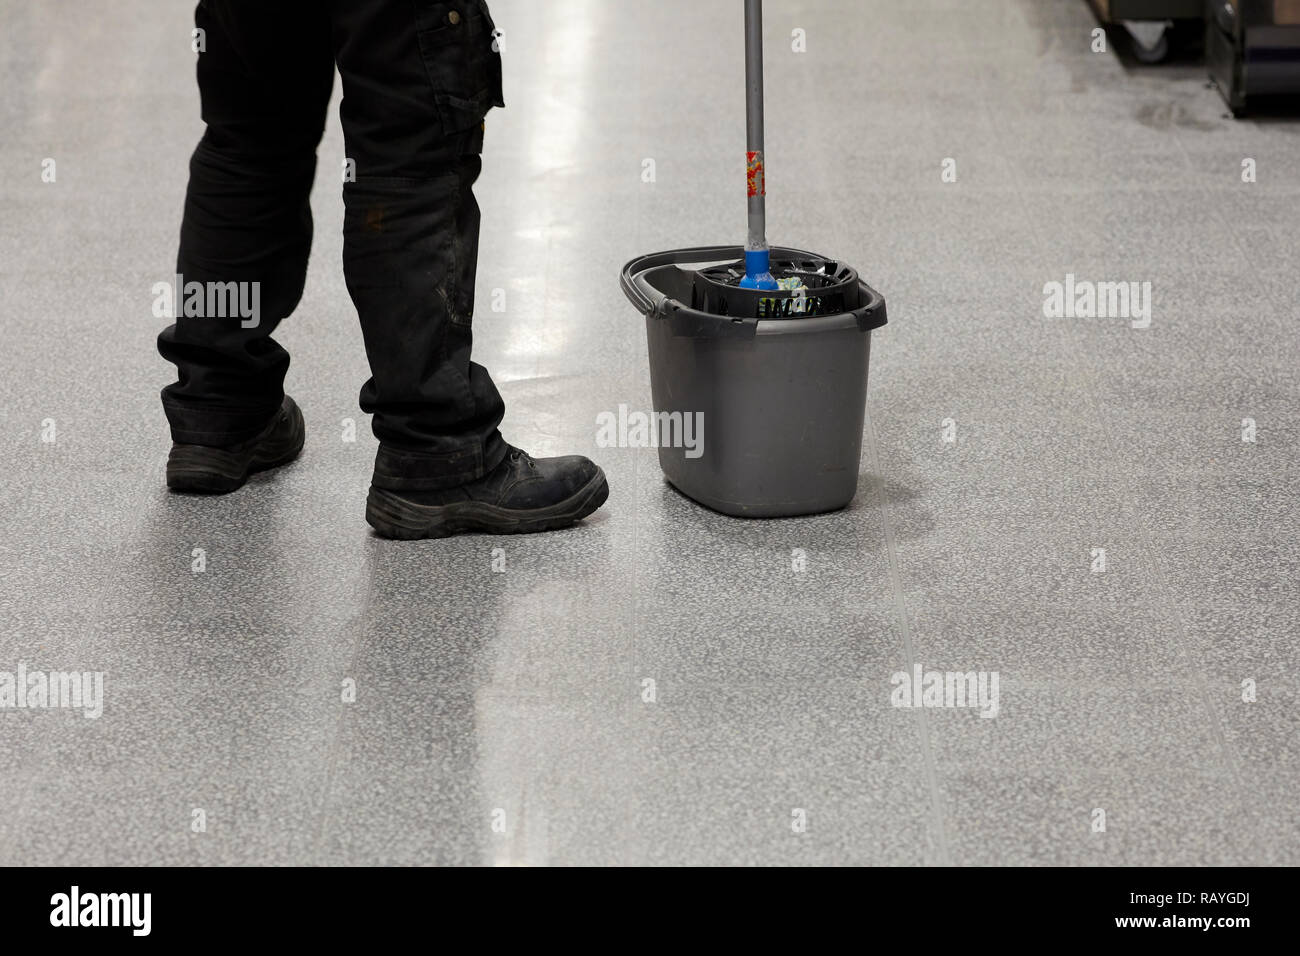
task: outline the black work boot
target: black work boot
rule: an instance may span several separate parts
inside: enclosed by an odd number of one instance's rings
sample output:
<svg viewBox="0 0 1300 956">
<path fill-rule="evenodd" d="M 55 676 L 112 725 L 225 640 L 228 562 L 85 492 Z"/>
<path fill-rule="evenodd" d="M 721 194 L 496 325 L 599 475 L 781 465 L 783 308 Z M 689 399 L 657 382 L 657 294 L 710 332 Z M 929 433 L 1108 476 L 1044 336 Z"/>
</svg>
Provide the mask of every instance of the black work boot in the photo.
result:
<svg viewBox="0 0 1300 956">
<path fill-rule="evenodd" d="M 513 446 L 497 467 L 476 481 L 439 491 L 393 491 L 371 486 L 367 502 L 366 520 L 381 536 L 405 540 L 443 537 L 462 532 L 509 534 L 539 532 L 565 527 L 591 514 L 607 500 L 608 488 L 604 472 L 586 457 L 572 456 L 535 459 Z"/>
<path fill-rule="evenodd" d="M 286 395 L 279 411 L 259 434 L 242 443 L 222 447 L 174 443 L 167 462 L 166 477 L 168 488 L 179 491 L 206 493 L 227 493 L 235 490 L 244 484 L 250 474 L 283 465 L 296 458 L 303 448 L 305 436 L 304 418 L 293 399 Z"/>
</svg>

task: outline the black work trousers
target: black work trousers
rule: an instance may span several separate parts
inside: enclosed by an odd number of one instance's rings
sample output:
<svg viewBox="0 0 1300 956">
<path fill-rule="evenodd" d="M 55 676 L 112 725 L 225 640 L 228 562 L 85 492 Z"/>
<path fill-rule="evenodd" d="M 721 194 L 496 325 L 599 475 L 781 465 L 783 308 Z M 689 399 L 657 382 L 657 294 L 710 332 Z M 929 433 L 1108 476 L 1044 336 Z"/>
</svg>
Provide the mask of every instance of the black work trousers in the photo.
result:
<svg viewBox="0 0 1300 956">
<path fill-rule="evenodd" d="M 281 406 L 289 355 L 271 336 L 302 298 L 313 227 L 309 200 L 336 64 L 343 83 L 342 118 L 348 165 L 340 168 L 345 208 L 343 264 L 346 284 L 360 319 L 372 377 L 361 388 L 360 402 L 380 443 L 373 482 L 391 489 L 434 490 L 473 480 L 497 465 L 507 450 L 498 430 L 504 403 L 486 370 L 470 360 L 479 221 L 472 187 L 480 172 L 485 113 L 502 105 L 500 58 L 484 0 L 202 0 L 196 9 L 197 73 L 206 130 L 192 157 L 176 268 L 183 282 L 173 323 L 158 336 L 159 351 L 178 368 L 178 380 L 161 391 L 164 408 L 176 442 L 227 446 L 255 436 Z M 192 314 L 181 302 L 192 283 L 256 289 L 257 315 Z"/>
</svg>

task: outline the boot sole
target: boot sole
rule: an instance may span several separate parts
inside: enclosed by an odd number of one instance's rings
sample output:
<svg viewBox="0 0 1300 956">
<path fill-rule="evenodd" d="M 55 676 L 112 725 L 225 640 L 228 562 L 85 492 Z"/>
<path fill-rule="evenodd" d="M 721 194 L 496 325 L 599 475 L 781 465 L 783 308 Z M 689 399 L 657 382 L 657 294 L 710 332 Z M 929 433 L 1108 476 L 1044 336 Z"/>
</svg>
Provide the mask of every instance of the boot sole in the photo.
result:
<svg viewBox="0 0 1300 956">
<path fill-rule="evenodd" d="M 204 494 L 222 494 L 231 492 L 243 486 L 250 475 L 286 464 L 298 457 L 305 445 L 305 428 L 300 409 L 294 404 L 291 413 L 296 419 L 296 423 L 287 440 L 276 444 L 258 443 L 248 452 L 238 455 L 210 446 L 174 444 L 167 463 L 166 474 L 167 485 L 171 490 Z"/>
<path fill-rule="evenodd" d="M 525 510 L 506 509 L 480 502 L 468 501 L 439 506 L 419 505 L 401 498 L 394 493 L 372 486 L 367 499 L 366 520 L 379 535 L 390 539 L 409 540 L 445 537 L 464 532 L 495 534 L 522 534 L 554 530 L 569 526 L 595 512 L 608 499 L 608 487 L 605 473 L 599 467 L 592 479 L 569 498 L 545 508 Z"/>
</svg>

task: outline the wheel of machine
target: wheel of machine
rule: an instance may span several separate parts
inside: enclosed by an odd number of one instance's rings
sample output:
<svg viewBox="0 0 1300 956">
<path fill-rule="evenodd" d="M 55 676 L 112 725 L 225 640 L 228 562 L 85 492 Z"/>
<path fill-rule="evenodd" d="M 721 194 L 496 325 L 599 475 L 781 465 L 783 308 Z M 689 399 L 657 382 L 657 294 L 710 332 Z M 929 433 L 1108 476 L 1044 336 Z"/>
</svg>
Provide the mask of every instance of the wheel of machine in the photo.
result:
<svg viewBox="0 0 1300 956">
<path fill-rule="evenodd" d="M 1161 62 L 1168 56 L 1170 49 L 1170 24 L 1166 22 L 1134 21 L 1127 21 L 1123 24 L 1131 39 L 1131 47 L 1134 57 L 1142 64 L 1153 64 Z"/>
<path fill-rule="evenodd" d="M 1155 64 L 1164 60 L 1169 52 L 1168 34 L 1161 36 L 1154 47 L 1147 48 L 1134 40 L 1133 47 L 1133 52 L 1136 59 L 1143 64 Z"/>
</svg>

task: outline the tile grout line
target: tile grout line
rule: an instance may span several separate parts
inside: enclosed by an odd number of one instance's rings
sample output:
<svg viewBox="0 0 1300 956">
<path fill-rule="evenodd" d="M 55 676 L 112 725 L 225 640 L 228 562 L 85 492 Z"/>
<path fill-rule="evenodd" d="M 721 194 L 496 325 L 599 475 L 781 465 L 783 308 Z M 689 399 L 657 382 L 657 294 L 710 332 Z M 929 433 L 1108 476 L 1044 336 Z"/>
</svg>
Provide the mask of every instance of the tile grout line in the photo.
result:
<svg viewBox="0 0 1300 956">
<path fill-rule="evenodd" d="M 910 632 L 894 533 L 883 488 L 877 488 L 876 492 L 880 505 L 879 512 L 885 539 L 886 555 L 890 583 L 891 599 L 897 614 L 907 668 L 909 674 L 918 661 Z M 938 779 L 937 767 L 931 740 L 929 721 L 924 707 L 916 709 L 921 742 L 923 769 L 931 801 L 931 822 L 936 836 L 939 865 L 948 866 L 953 865 Z M 865 418 L 865 432 L 868 464 L 874 476 L 880 477 L 879 453 L 874 425 L 868 401 Z"/>
</svg>

